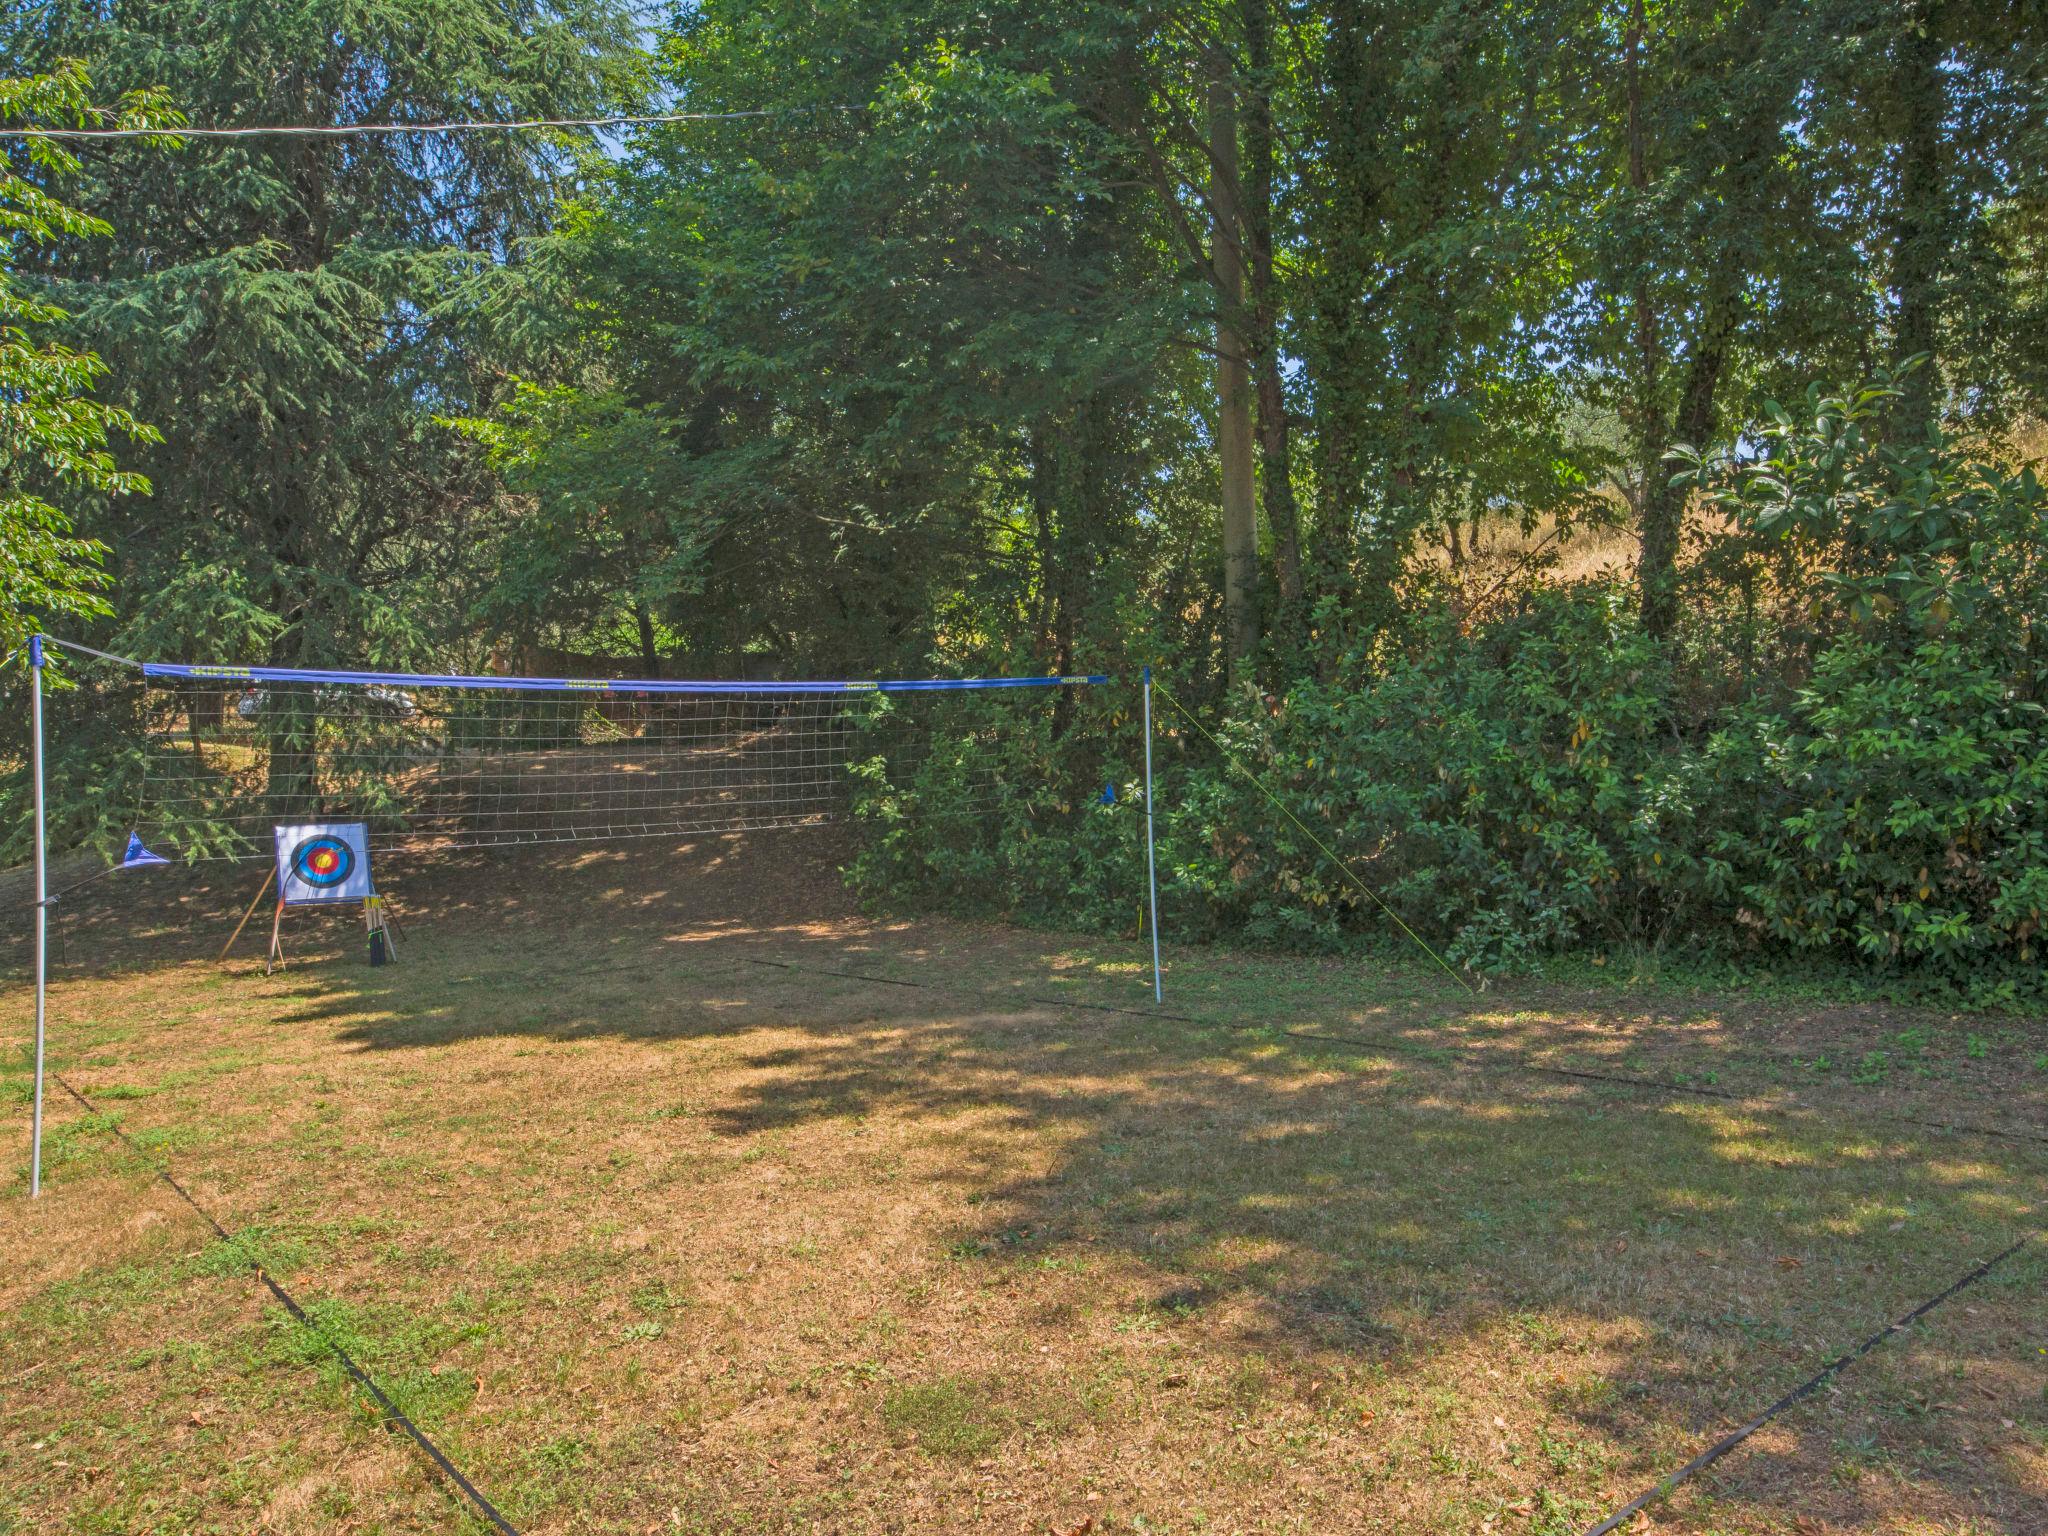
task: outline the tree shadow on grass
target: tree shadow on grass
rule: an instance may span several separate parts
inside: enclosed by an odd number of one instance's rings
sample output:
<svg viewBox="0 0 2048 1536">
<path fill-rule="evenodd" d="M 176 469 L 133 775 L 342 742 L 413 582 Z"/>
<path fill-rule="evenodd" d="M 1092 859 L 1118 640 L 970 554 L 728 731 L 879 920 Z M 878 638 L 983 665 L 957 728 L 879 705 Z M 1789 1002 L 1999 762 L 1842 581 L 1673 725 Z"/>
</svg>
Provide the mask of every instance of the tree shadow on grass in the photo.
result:
<svg viewBox="0 0 2048 1536">
<path fill-rule="evenodd" d="M 1507 1385 L 1463 1380 L 1474 1401 L 1496 1394 L 1613 1448 L 1616 1481 L 1653 1482 L 1675 1463 L 1646 1454 L 1648 1445 L 1702 1447 L 1845 1347 L 1931 1294 L 2029 1220 L 2042 1190 L 2043 1159 L 1867 1120 L 1720 1102 L 1663 1101 L 1600 1085 L 1546 1082 L 1345 1046 L 1255 1037 L 1173 1021 L 975 999 L 818 973 L 845 950 L 843 935 L 817 937 L 802 972 L 749 963 L 797 952 L 791 932 L 753 930 L 679 948 L 654 996 L 629 983 L 605 994 L 606 967 L 576 972 L 599 996 L 559 988 L 523 1016 L 499 1016 L 484 996 L 444 997 L 408 978 L 357 976 L 289 1021 L 338 1027 L 341 1043 L 378 1051 L 442 1045 L 478 1033 L 650 1042 L 683 1050 L 714 1041 L 737 1052 L 748 1086 L 704 1115 L 715 1134 L 743 1141 L 880 1118 L 943 1125 L 966 1120 L 945 1178 L 977 1203 L 931 1235 L 934 1245 L 997 1280 L 1076 1254 L 1115 1257 L 1142 1281 L 1119 1304 L 1148 1327 L 1216 1332 L 1229 1351 L 1417 1385 L 1489 1369 L 1507 1371 Z M 1828 1518 L 1875 1526 L 1898 1514 L 1895 1475 L 1906 1466 L 1927 1499 L 2006 1527 L 2040 1498 L 2023 1473 L 1977 1455 L 1999 1414 L 1945 1415 L 1905 1428 L 1855 1397 L 1820 1400 L 1795 1446 L 1728 1463 L 1717 1476 L 1726 1495 L 1820 1509 Z M 2041 1387 L 2016 1360 L 2020 1294 L 1992 1293 L 1990 1321 L 1938 1318 L 1963 1370 L 2010 1377 L 2000 1414 Z M 1051 1171 L 1018 1174 L 1018 1145 L 1057 1145 Z M 1465 1430 L 1473 1462 L 1487 1459 L 1485 1423 Z M 749 1045 L 795 1029 L 802 1044 Z"/>
<path fill-rule="evenodd" d="M 731 1054 L 741 1085 L 703 1113 L 714 1136 L 745 1143 L 878 1119 L 933 1128 L 956 1215 L 932 1222 L 931 1246 L 997 1285 L 1067 1262 L 1104 1265 L 1102 1301 L 1135 1327 L 1196 1340 L 1207 1353 L 1414 1393 L 1455 1392 L 1467 1403 L 1431 1430 L 1443 1454 L 1506 1479 L 1548 1476 L 1587 1499 L 1593 1472 L 1509 1473 L 1493 1417 L 1560 1425 L 1605 1448 L 1624 1497 L 1743 1419 L 1831 1355 L 1932 1293 L 2030 1219 L 2042 1191 L 2043 1158 L 1856 1117 L 1718 1101 L 1655 1100 L 1622 1089 L 1466 1069 L 1457 1058 L 1250 1034 L 1216 1026 L 886 984 L 825 971 L 954 972 L 940 944 L 919 956 L 912 932 L 822 915 L 813 850 L 794 853 L 777 897 L 721 843 L 665 863 L 654 882 L 614 857 L 577 856 L 492 882 L 490 866 L 436 875 L 453 887 L 407 942 L 403 964 L 373 971 L 340 945 L 278 982 L 279 1024 L 371 1054 L 431 1050 L 489 1037 L 556 1043 L 619 1040 L 687 1053 L 711 1045 Z M 2019 1531 L 2042 1500 L 2023 1459 L 1983 1454 L 2041 1374 L 2024 1356 L 2022 1312 L 2043 1276 L 2038 1254 L 2015 1262 L 2021 1285 L 1983 1291 L 1974 1321 L 1952 1310 L 1935 1318 L 1951 1368 L 1997 1385 L 1997 1399 L 1911 1422 L 1882 1420 L 1861 1395 L 1879 1367 L 1859 1366 L 1853 1393 L 1800 1410 L 1797 1436 L 1750 1451 L 1715 1474 L 1728 1497 L 1799 1507 L 1862 1528 L 1897 1519 L 1901 1501 Z M 1476 1005 L 1424 996 L 1385 1019 L 1398 1036 L 1427 1018 L 1472 1018 Z M 1848 1446 L 1884 1474 L 1827 1476 Z M 589 1127 L 589 1157 L 623 1134 L 611 1120 Z M 150 969 L 147 939 L 108 963 Z"/>
<path fill-rule="evenodd" d="M 855 920 L 859 914 L 838 873 L 850 850 L 842 829 L 823 828 L 428 853 L 381 852 L 375 857 L 377 884 L 411 934 L 490 932 L 522 950 L 678 936 L 700 939 L 767 926 L 799 932 Z M 231 953 L 230 966 L 261 965 L 274 900 L 264 860 L 111 871 L 93 861 L 76 861 L 51 874 L 52 891 L 93 878 L 59 898 L 51 913 L 50 958 L 55 977 L 110 976 L 216 959 L 253 899 L 256 910 Z M 312 959 L 360 947 L 361 907 L 294 907 L 285 918 L 286 952 Z M 22 919 L 0 929 L 0 974 L 25 982 L 33 972 L 30 888 L 18 879 L 10 885 Z"/>
<path fill-rule="evenodd" d="M 1430 1379 L 1435 1360 L 1510 1366 L 1549 1413 L 1624 1449 L 1671 1437 L 1699 1450 L 1846 1347 L 1888 1323 L 2026 1226 L 2042 1192 L 2042 1163 L 1815 1117 L 1758 1116 L 1738 1107 L 1656 1104 L 1578 1086 L 1538 1087 L 1289 1048 L 1219 1053 L 1215 1039 L 1188 1041 L 1147 1025 L 1075 1026 L 1040 1016 L 1034 1042 L 998 1022 L 904 1007 L 911 1028 L 943 1034 L 945 1071 L 972 1078 L 956 1095 L 922 1088 L 914 1108 L 925 1114 L 992 1102 L 1036 1131 L 1054 1127 L 1066 1148 L 1052 1173 L 999 1182 L 946 1242 L 998 1275 L 1075 1248 L 1122 1254 L 1155 1276 L 1156 1293 L 1129 1305 L 1173 1328 L 1228 1326 L 1235 1349 Z M 1861 1528 L 1898 1516 L 1893 1475 L 1921 1477 L 1938 1503 L 2019 1531 L 2044 1512 L 2041 1489 L 2013 1458 L 1986 1462 L 2002 1414 L 2027 1413 L 2041 1428 L 2042 1370 L 2025 1348 L 2024 1299 L 2048 1274 L 2039 1251 L 2014 1257 L 2001 1282 L 1928 1326 L 1943 1329 L 1951 1371 L 2000 1384 L 1998 1412 L 1958 1412 L 1908 1427 L 1861 1402 L 1821 1397 L 1798 1448 L 1728 1465 L 1719 1479 L 1729 1494 L 1810 1507 Z M 900 1109 L 905 1074 L 933 1070 L 894 1050 L 828 1066 L 783 1051 L 756 1061 L 775 1081 L 721 1116 L 734 1134 Z M 1671 1466 L 1624 1452 L 1634 1478 L 1649 1484 Z M 1591 1378 L 1559 1350 L 1598 1359 Z M 1460 1390 L 1482 1400 L 1490 1389 L 1466 1374 Z"/>
</svg>

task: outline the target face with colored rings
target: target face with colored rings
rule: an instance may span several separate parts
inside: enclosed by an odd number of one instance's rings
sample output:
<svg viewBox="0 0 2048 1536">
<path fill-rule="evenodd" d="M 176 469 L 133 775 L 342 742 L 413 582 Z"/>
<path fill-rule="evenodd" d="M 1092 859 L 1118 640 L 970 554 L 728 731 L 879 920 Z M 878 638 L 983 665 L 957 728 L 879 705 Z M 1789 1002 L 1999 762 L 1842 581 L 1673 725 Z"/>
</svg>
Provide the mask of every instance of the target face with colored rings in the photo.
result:
<svg viewBox="0 0 2048 1536">
<path fill-rule="evenodd" d="M 276 878 L 280 897 L 286 904 L 361 901 L 375 894 L 371 878 L 371 859 L 367 826 L 361 822 L 318 822 L 274 826 Z"/>
<path fill-rule="evenodd" d="M 334 836 L 324 834 L 302 840 L 291 853 L 292 873 L 307 885 L 317 889 L 333 889 L 346 883 L 353 872 L 355 861 L 354 853 L 347 843 Z"/>
</svg>

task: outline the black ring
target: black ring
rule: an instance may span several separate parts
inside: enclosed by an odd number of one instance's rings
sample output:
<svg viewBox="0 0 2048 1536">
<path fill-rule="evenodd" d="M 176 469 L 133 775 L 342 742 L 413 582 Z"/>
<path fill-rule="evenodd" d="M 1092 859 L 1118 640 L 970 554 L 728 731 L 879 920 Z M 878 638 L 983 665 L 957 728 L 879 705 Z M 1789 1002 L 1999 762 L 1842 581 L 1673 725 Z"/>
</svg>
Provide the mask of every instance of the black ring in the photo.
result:
<svg viewBox="0 0 2048 1536">
<path fill-rule="evenodd" d="M 352 874 L 355 860 L 354 852 L 346 842 L 330 834 L 321 834 L 301 841 L 292 851 L 288 864 L 294 877 L 314 889 L 331 889 L 345 884 Z M 333 868 L 325 871 L 315 870 L 310 861 L 320 853 L 332 853 L 335 857 Z"/>
</svg>

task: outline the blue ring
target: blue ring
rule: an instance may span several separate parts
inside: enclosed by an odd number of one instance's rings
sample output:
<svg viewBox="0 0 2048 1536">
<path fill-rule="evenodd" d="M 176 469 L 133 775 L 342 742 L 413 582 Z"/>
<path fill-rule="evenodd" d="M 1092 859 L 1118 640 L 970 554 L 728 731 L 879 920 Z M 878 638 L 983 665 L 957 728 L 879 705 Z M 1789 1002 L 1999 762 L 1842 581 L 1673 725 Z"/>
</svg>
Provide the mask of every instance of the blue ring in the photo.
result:
<svg viewBox="0 0 2048 1536">
<path fill-rule="evenodd" d="M 322 834 L 301 841 L 292 851 L 289 862 L 294 877 L 313 889 L 331 889 L 345 884 L 353 872 L 354 852 L 345 841 L 332 835 Z M 310 869 L 308 862 L 312 855 L 323 850 L 330 850 L 338 856 L 334 870 L 323 873 Z"/>
</svg>

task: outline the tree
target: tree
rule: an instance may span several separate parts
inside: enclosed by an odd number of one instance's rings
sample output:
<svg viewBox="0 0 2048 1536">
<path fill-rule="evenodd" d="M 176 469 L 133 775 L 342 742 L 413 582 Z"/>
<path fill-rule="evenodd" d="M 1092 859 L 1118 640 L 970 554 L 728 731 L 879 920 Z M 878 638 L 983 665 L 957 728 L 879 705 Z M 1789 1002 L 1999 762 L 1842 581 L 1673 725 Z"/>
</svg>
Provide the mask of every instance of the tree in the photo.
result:
<svg viewBox="0 0 2048 1536">
<path fill-rule="evenodd" d="M 1282 651 L 1291 656 L 1301 645 L 1303 586 L 1299 506 L 1294 486 L 1291 409 L 1283 377 L 1283 320 L 1285 303 L 1276 256 L 1277 101 L 1284 79 L 1274 55 L 1272 10 L 1268 0 L 1243 0 L 1244 65 L 1240 88 L 1246 107 L 1244 142 L 1243 221 L 1249 288 L 1249 321 L 1256 395 L 1260 484 L 1272 545 L 1277 603 L 1274 618 Z"/>
<path fill-rule="evenodd" d="M 1630 0 L 1595 52 L 1583 106 L 1594 122 L 1576 184 L 1590 209 L 1578 257 L 1591 279 L 1564 319 L 1585 394 L 1614 412 L 1626 439 L 1619 473 L 1641 540 L 1637 574 L 1642 621 L 1653 637 L 1669 637 L 1677 622 L 1686 501 L 1667 461 L 1676 444 L 1702 445 L 1715 436 L 1731 393 L 1770 383 L 1773 347 L 1797 373 L 1846 363 L 1838 349 L 1868 318 L 1856 308 L 1859 262 L 1853 234 L 1831 216 L 1827 189 L 1814 178 L 1814 151 L 1798 131 L 1798 104 L 1825 65 L 1830 40 L 1804 8 L 1760 0 Z"/>
<path fill-rule="evenodd" d="M 979 663 L 1069 669 L 1115 635 L 1143 514 L 1177 495 L 1152 472 L 1180 446 L 1184 418 L 1168 419 L 1199 359 L 1171 345 L 1199 316 L 1134 188 L 1140 151 L 1130 43 L 1110 7 L 1047 16 L 1035 8 L 818 6 L 800 18 L 811 68 L 791 70 L 783 20 L 755 8 L 711 5 L 692 13 L 660 45 L 668 88 L 700 107 L 781 111 L 786 122 L 692 123 L 645 132 L 550 254 L 572 272 L 585 369 L 547 381 L 576 392 L 562 410 L 632 422 L 633 441 L 603 481 L 649 488 L 596 505 L 558 473 L 580 449 L 560 436 L 522 467 L 517 484 L 537 499 L 516 537 L 621 551 L 620 589 L 642 590 L 691 666 L 730 665 L 749 652 L 791 668 L 919 665 L 943 644 Z M 525 621 L 545 628 L 551 598 L 528 588 Z"/>
<path fill-rule="evenodd" d="M 420 657 L 460 631 L 476 528 L 496 514 L 496 484 L 475 445 L 441 423 L 503 389 L 503 362 L 486 350 L 478 308 L 520 239 L 543 228 L 574 178 L 588 137 L 477 134 L 193 140 L 175 157 L 100 145 L 44 176 L 90 213 L 132 233 L 118 244 L 59 239 L 42 248 L 34 276 L 72 315 L 68 334 L 112 363 L 124 408 L 180 428 L 140 458 L 157 495 L 105 521 L 120 590 L 119 642 L 146 651 L 302 663 Z M 584 115 L 637 101 L 641 83 L 632 8 L 621 0 L 576 0 L 542 9 L 514 0 L 399 0 L 376 6 L 159 0 L 118 7 L 58 0 L 0 21 L 0 49 L 33 64 L 75 55 L 116 88 L 171 78 L 194 119 L 213 125 Z"/>
<path fill-rule="evenodd" d="M 108 615 L 103 543 L 76 535 L 73 517 L 49 497 L 69 493 L 109 498 L 148 493 L 144 476 L 117 468 L 110 442 L 117 435 L 139 443 L 160 443 L 157 433 L 121 408 L 92 400 L 90 392 L 107 367 L 96 355 L 67 347 L 41 334 L 68 318 L 64 309 L 22 293 L 12 273 L 24 250 L 60 239 L 105 238 L 113 227 L 54 198 L 38 181 L 75 172 L 78 160 L 53 139 L 11 139 L 0 167 L 0 656 L 14 654 L 31 633 L 57 618 L 84 619 Z M 160 92 L 130 92 L 111 113 L 94 108 L 84 66 L 69 60 L 48 74 L 0 80 L 0 124 L 73 125 L 110 121 L 128 128 L 175 123 Z M 38 173 L 37 181 L 20 174 L 25 165 Z"/>
<path fill-rule="evenodd" d="M 1226 654 L 1233 674 L 1241 674 L 1254 656 L 1261 630 L 1252 425 L 1251 354 L 1256 346 L 1247 323 L 1245 277 L 1248 225 L 1242 209 L 1236 85 L 1226 64 L 1212 57 L 1208 86 L 1207 153 L 1210 165 L 1211 260 L 1217 297 L 1216 354 L 1216 441 L 1222 485 L 1222 529 Z"/>
<path fill-rule="evenodd" d="M 1578 6 L 1411 5 L 1333 0 L 1291 30 L 1306 99 L 1295 127 L 1291 197 L 1298 206 L 1302 391 L 1312 423 L 1315 501 L 1310 600 L 1325 628 L 1317 663 L 1327 666 L 1336 633 L 1385 633 L 1399 628 L 1421 541 L 1441 536 L 1456 560 L 1455 527 L 1489 518 L 1532 519 L 1541 511 L 1569 514 L 1585 483 L 1584 455 L 1562 432 L 1565 406 L 1551 326 L 1580 276 L 1567 262 L 1573 211 L 1561 195 L 1582 133 L 1568 86 L 1587 20 Z"/>
</svg>

